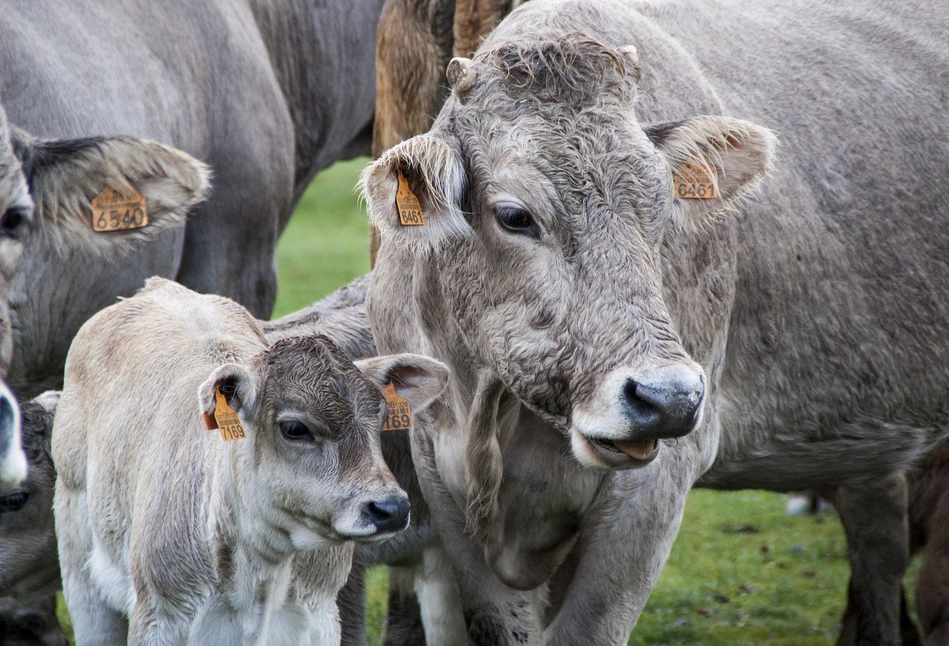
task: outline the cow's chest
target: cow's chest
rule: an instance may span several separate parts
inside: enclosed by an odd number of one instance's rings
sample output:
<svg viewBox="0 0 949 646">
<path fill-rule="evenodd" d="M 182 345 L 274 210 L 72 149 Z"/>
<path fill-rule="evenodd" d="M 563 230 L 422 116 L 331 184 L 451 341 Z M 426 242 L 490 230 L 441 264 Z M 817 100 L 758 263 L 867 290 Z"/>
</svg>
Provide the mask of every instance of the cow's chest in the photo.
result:
<svg viewBox="0 0 949 646">
<path fill-rule="evenodd" d="M 291 568 L 289 564 L 273 577 L 240 588 L 212 594 L 197 614 L 190 630 L 189 644 L 221 643 L 260 646 L 300 646 L 314 644 L 338 644 L 340 639 L 338 615 L 334 595 L 325 595 L 318 598 L 310 597 L 301 600 L 292 588 Z"/>
<path fill-rule="evenodd" d="M 504 469 L 499 498 L 501 515 L 494 538 L 485 548 L 485 555 L 497 575 L 507 584 L 522 589 L 533 589 L 551 577 L 574 545 L 583 516 L 592 503 L 603 477 L 602 473 L 582 468 L 571 456 L 566 438 L 548 428 L 538 428 L 531 424 L 521 424 L 516 431 L 508 434 L 502 446 Z"/>
</svg>

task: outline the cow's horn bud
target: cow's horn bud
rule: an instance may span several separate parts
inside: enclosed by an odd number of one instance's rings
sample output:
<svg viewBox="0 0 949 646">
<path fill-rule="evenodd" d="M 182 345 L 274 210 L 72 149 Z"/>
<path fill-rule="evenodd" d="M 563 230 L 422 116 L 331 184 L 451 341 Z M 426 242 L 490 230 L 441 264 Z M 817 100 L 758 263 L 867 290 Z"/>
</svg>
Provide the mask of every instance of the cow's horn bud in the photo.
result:
<svg viewBox="0 0 949 646">
<path fill-rule="evenodd" d="M 470 90 L 474 82 L 476 74 L 475 64 L 470 58 L 456 57 L 450 61 L 446 71 L 446 77 L 451 86 L 458 94 L 462 94 Z"/>
<path fill-rule="evenodd" d="M 631 45 L 627 45 L 617 49 L 617 53 L 621 55 L 627 63 L 631 66 L 637 84 L 641 78 L 641 70 L 638 52 L 635 46 Z"/>
</svg>

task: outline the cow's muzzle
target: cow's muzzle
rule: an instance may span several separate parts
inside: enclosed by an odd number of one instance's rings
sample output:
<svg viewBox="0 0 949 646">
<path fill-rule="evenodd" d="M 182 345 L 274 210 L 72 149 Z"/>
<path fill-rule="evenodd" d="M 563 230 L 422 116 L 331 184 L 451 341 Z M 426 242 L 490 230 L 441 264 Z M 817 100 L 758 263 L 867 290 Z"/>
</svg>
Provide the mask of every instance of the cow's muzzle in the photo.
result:
<svg viewBox="0 0 949 646">
<path fill-rule="evenodd" d="M 664 366 L 648 371 L 616 370 L 605 379 L 595 398 L 588 404 L 574 409 L 570 433 L 573 452 L 581 463 L 598 468 L 616 469 L 641 467 L 649 463 L 658 455 L 661 439 L 682 437 L 692 431 L 701 421 L 705 391 L 704 372 L 692 362 Z"/>
</svg>

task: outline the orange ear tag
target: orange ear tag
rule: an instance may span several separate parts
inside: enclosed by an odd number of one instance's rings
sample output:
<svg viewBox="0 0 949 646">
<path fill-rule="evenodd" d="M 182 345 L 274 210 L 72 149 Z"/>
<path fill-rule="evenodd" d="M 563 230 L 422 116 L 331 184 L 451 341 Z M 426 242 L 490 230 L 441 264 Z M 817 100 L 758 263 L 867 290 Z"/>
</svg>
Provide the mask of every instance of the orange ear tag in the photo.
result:
<svg viewBox="0 0 949 646">
<path fill-rule="evenodd" d="M 221 437 L 227 441 L 244 439 L 246 435 L 237 414 L 228 404 L 225 397 L 221 391 L 218 385 L 215 390 L 216 407 L 213 415 L 205 413 L 204 420 L 208 430 L 220 429 Z"/>
<path fill-rule="evenodd" d="M 382 390 L 387 402 L 387 414 L 383 424 L 382 431 L 410 430 L 413 424 L 410 405 L 408 401 L 396 392 L 394 384 L 390 383 L 383 386 Z"/>
<path fill-rule="evenodd" d="M 424 218 L 419 200 L 409 187 L 407 180 L 400 169 L 397 174 L 399 184 L 396 199 L 400 222 L 402 226 L 417 226 L 424 225 Z"/>
<path fill-rule="evenodd" d="M 128 188 L 120 190 L 107 185 L 102 192 L 92 200 L 92 227 L 95 232 L 104 232 L 140 228 L 148 225 L 148 217 L 145 199 L 143 195 L 134 189 Z"/>
<path fill-rule="evenodd" d="M 714 199 L 718 197 L 717 180 L 714 167 L 710 164 L 706 166 L 689 163 L 683 163 L 676 171 L 674 175 L 674 187 L 676 196 L 681 199 Z"/>
</svg>

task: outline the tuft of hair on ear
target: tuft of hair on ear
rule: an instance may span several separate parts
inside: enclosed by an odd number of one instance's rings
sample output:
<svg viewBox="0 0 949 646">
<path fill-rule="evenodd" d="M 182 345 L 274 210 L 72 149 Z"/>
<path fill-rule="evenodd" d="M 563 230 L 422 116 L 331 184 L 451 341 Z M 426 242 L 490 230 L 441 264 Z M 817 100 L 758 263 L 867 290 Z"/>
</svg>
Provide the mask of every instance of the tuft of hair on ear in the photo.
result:
<svg viewBox="0 0 949 646">
<path fill-rule="evenodd" d="M 362 172 L 357 188 L 366 204 L 371 224 L 379 230 L 384 241 L 390 241 L 408 248 L 415 254 L 437 247 L 452 237 L 470 235 L 471 228 L 461 209 L 462 200 L 467 187 L 467 177 L 459 154 L 445 138 L 430 133 L 411 138 L 390 149 Z M 419 202 L 425 222 L 419 226 L 403 226 L 400 222 L 396 200 L 400 173 Z"/>
<path fill-rule="evenodd" d="M 703 224 L 725 215 L 739 205 L 741 201 L 757 188 L 772 169 L 774 152 L 778 144 L 778 138 L 772 130 L 744 120 L 718 116 L 700 116 L 681 121 L 651 126 L 645 129 L 646 134 L 666 159 L 674 178 L 687 165 L 697 166 L 710 178 L 719 197 L 712 199 L 676 199 L 675 223 L 680 226 Z"/>
<path fill-rule="evenodd" d="M 466 428 L 466 445 L 465 450 L 467 474 L 466 511 L 466 531 L 480 541 L 485 542 L 491 537 L 500 512 L 498 496 L 503 475 L 503 456 L 501 450 L 497 418 L 500 398 L 504 391 L 503 381 L 485 368 L 479 376 L 477 388 L 472 403 Z"/>
<path fill-rule="evenodd" d="M 36 208 L 37 231 L 61 253 L 72 251 L 108 257 L 127 252 L 165 230 L 183 225 L 189 210 L 209 196 L 211 172 L 206 164 L 175 148 L 153 141 L 131 137 L 94 137 L 71 140 L 39 140 L 21 130 L 12 128 L 14 149 L 24 168 Z M 108 185 L 120 190 L 133 188 L 145 198 L 148 222 L 145 227 L 109 232 L 95 232 L 92 227 L 92 200 L 102 193 Z"/>
</svg>

